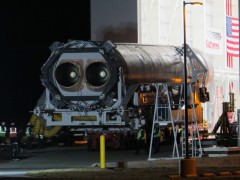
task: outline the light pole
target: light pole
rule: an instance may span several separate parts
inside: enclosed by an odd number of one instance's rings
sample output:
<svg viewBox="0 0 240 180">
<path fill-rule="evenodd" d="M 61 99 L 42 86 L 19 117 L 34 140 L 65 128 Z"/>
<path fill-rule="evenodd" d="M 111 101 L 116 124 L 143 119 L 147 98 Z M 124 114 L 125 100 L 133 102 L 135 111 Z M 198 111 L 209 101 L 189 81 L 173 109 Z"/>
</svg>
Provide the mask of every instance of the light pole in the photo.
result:
<svg viewBox="0 0 240 180">
<path fill-rule="evenodd" d="M 185 6 L 188 4 L 193 5 L 201 5 L 204 3 L 198 2 L 186 2 L 183 0 L 183 39 L 184 37 L 183 47 L 184 53 L 183 51 L 184 65 L 184 103 L 185 107 L 184 111 L 185 117 L 185 137 L 186 135 L 185 144 L 186 144 L 185 148 L 186 155 L 185 153 L 185 158 L 180 161 L 180 172 L 181 176 L 185 177 L 188 176 L 196 176 L 196 163 L 195 159 L 190 159 L 188 149 L 189 151 L 188 140 L 188 112 L 187 93 L 188 95 L 187 88 L 187 65 L 187 60 L 186 55 L 187 51 L 186 46 L 186 10 Z"/>
<path fill-rule="evenodd" d="M 187 105 L 188 107 L 187 100 L 187 70 L 187 66 L 186 49 L 186 10 L 185 6 L 188 4 L 193 5 L 201 5 L 204 3 L 198 2 L 187 2 L 183 1 L 183 36 L 184 40 L 183 44 L 184 56 L 184 98 L 185 112 L 184 110 L 185 118 L 185 126 L 186 144 L 186 152 L 185 159 L 187 159 L 189 158 L 189 154 L 188 152 L 189 148 L 188 143 L 188 110 Z"/>
</svg>

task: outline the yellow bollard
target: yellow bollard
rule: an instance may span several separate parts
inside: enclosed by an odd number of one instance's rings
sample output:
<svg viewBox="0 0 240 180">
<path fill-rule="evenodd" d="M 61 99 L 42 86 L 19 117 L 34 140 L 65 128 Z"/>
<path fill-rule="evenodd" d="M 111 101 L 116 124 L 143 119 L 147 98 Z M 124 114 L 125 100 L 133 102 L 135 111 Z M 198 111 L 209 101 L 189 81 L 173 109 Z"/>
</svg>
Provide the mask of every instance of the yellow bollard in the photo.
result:
<svg viewBox="0 0 240 180">
<path fill-rule="evenodd" d="M 105 168 L 105 137 L 106 136 L 102 135 L 100 137 L 100 168 Z"/>
</svg>

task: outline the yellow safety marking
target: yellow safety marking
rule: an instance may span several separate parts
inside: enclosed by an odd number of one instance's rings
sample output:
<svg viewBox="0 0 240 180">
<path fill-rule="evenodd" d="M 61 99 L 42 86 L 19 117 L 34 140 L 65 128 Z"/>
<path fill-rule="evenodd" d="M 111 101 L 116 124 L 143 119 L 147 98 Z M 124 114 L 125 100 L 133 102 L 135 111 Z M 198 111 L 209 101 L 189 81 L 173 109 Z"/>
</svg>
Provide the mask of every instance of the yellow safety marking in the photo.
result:
<svg viewBox="0 0 240 180">
<path fill-rule="evenodd" d="M 97 121 L 97 117 L 95 116 L 72 116 L 71 119 L 73 121 Z"/>
</svg>

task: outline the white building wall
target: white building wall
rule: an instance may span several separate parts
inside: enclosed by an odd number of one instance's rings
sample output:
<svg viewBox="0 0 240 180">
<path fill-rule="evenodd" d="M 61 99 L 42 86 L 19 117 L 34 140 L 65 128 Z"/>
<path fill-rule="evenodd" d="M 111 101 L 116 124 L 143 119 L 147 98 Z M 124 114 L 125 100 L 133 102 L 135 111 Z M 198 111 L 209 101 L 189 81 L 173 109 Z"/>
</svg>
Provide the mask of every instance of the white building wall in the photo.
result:
<svg viewBox="0 0 240 180">
<path fill-rule="evenodd" d="M 210 93 L 210 101 L 203 104 L 204 119 L 208 120 L 209 126 L 211 131 L 214 125 L 222 113 L 222 102 L 229 101 L 229 84 L 233 84 L 232 92 L 235 94 L 235 101 L 236 109 L 239 109 L 239 61 L 236 57 L 234 60 L 233 68 L 226 67 L 226 39 L 225 4 L 225 0 L 200 0 L 203 4 L 203 6 L 198 6 L 186 5 L 186 24 L 187 42 L 192 48 L 196 48 L 204 52 L 209 60 L 209 64 L 213 66 L 212 72 L 213 76 L 213 82 L 207 86 Z M 183 42 L 183 23 L 182 19 L 183 15 L 182 0 L 138 0 L 138 42 L 145 44 L 166 44 L 182 46 Z M 221 39 L 218 40 L 219 48 L 215 51 L 206 47 L 206 43 L 209 39 L 208 32 L 216 32 L 221 35 Z M 238 18 L 238 7 L 237 0 L 233 0 L 233 16 Z M 236 116 L 232 118 L 236 121 Z M 191 0 L 185 1 L 190 2 Z"/>
</svg>

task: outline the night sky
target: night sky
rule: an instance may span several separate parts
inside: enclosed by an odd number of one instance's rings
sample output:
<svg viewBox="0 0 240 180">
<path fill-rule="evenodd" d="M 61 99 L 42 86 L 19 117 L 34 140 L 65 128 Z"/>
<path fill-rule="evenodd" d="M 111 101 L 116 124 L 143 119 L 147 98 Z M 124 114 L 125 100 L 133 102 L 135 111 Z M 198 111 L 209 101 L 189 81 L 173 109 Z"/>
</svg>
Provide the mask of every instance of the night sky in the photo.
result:
<svg viewBox="0 0 240 180">
<path fill-rule="evenodd" d="M 40 71 L 42 66 L 50 55 L 50 51 L 49 46 L 55 41 L 67 42 L 69 39 L 90 40 L 90 0 L 66 1 L 57 1 L 51 0 L 43 2 L 44 1 L 17 0 L 19 1 L 8 1 L 1 4 L 0 9 L 0 43 L 1 51 L 0 56 L 1 64 L 0 77 L 1 87 L 0 94 L 1 98 L 0 121 L 4 121 L 7 123 L 14 122 L 17 124 L 24 124 L 28 122 L 31 115 L 30 111 L 32 111 L 44 89 L 40 80 Z"/>
</svg>

